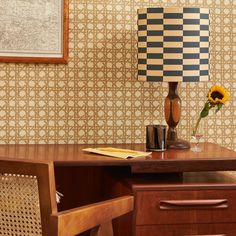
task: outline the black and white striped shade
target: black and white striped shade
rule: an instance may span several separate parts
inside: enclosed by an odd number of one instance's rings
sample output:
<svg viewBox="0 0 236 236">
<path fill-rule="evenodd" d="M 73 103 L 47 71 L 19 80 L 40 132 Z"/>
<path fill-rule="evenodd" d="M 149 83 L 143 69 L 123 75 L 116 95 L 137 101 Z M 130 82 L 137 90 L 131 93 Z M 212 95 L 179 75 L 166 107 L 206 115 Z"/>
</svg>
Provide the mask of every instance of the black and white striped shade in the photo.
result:
<svg viewBox="0 0 236 236">
<path fill-rule="evenodd" d="M 191 82 L 207 81 L 209 76 L 209 9 L 203 8 L 183 8 L 170 7 L 166 8 L 154 8 L 138 9 L 138 79 L 142 81 Z"/>
</svg>

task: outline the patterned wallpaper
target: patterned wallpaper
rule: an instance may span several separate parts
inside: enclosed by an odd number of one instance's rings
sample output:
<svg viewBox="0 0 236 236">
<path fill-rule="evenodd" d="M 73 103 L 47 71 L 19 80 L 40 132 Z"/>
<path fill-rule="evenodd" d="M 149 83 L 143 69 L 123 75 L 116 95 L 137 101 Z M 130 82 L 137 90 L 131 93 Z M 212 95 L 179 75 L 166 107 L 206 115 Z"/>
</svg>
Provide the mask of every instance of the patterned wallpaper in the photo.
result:
<svg viewBox="0 0 236 236">
<path fill-rule="evenodd" d="M 0 143 L 102 143 L 145 142 L 145 125 L 152 123 L 164 123 L 163 103 L 168 90 L 168 83 L 150 83 L 137 81 L 137 38 L 136 33 L 137 9 L 142 7 L 159 6 L 199 6 L 209 7 L 211 11 L 211 80 L 207 82 L 179 84 L 179 93 L 182 100 L 182 116 L 178 128 L 179 136 L 186 139 L 190 138 L 192 124 L 204 103 L 206 94 L 210 86 L 217 82 L 228 89 L 232 97 L 229 103 L 216 115 L 212 114 L 204 122 L 206 130 L 204 136 L 205 140 L 218 143 L 228 147 L 236 149 L 236 118 L 236 102 L 234 98 L 236 83 L 234 79 L 236 75 L 236 0 L 230 0 L 122 0 L 70 0 L 69 64 L 65 65 L 28 64 L 0 63 Z"/>
</svg>

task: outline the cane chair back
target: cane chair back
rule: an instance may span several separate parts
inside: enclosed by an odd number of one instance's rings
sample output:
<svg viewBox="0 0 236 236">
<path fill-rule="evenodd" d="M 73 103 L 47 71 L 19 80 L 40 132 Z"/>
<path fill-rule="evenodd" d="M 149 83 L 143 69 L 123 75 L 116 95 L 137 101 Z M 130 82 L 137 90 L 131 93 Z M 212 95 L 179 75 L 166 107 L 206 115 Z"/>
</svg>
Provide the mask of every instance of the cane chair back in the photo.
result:
<svg viewBox="0 0 236 236">
<path fill-rule="evenodd" d="M 0 236 L 69 236 L 76 235 L 89 229 L 92 229 L 91 236 L 113 236 L 112 223 L 112 219 L 132 211 L 133 207 L 133 196 L 126 196 L 84 206 L 60 212 L 57 212 L 56 195 L 54 171 L 54 167 L 53 162 L 48 161 L 34 162 L 14 160 L 6 160 L 0 159 Z"/>
<path fill-rule="evenodd" d="M 28 235 L 33 235 L 38 236 L 42 235 L 41 221 L 40 210 L 37 176 L 20 175 L 4 173 L 5 174 L 0 174 L 0 187 L 1 191 L 0 200 L 0 214 L 1 218 L 0 223 L 0 231 L 2 235 L 13 235 L 17 236 Z"/>
</svg>

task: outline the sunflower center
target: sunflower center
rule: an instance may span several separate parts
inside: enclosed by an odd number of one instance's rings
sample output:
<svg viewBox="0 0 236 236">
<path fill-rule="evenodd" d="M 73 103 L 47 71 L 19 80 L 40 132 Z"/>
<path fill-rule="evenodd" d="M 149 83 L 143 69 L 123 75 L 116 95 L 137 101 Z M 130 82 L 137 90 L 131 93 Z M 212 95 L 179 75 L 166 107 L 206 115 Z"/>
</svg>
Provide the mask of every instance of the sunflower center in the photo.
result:
<svg viewBox="0 0 236 236">
<path fill-rule="evenodd" d="M 213 93 L 212 91 L 211 97 L 213 97 L 211 98 L 215 100 L 216 98 L 221 99 L 223 98 L 223 95 L 219 92 L 218 91 L 214 91 Z"/>
</svg>

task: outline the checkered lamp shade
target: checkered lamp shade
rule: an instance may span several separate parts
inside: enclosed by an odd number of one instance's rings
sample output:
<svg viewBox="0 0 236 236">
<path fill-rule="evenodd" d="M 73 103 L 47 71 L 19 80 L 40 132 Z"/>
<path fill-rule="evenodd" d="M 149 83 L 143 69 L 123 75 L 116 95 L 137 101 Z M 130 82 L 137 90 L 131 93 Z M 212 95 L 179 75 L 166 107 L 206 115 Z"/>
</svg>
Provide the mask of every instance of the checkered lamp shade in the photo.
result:
<svg viewBox="0 0 236 236">
<path fill-rule="evenodd" d="M 156 8 L 138 9 L 138 79 L 142 81 L 191 82 L 207 81 L 209 76 L 209 9 L 201 8 L 166 8 Z"/>
</svg>

